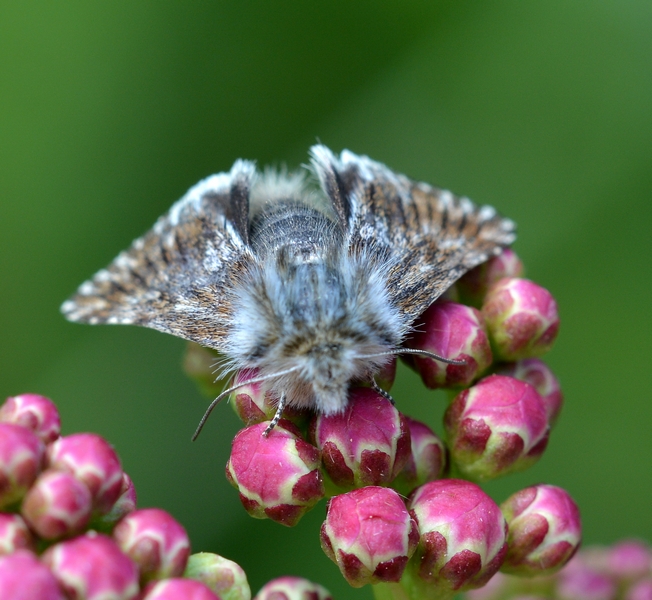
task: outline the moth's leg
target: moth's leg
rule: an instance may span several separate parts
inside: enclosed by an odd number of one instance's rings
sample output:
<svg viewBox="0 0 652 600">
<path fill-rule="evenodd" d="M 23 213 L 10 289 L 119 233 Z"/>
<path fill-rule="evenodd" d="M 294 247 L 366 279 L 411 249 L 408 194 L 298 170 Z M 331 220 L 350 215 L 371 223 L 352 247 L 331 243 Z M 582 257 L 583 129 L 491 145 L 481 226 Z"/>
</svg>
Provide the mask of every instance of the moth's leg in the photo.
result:
<svg viewBox="0 0 652 600">
<path fill-rule="evenodd" d="M 282 416 L 285 407 L 286 401 L 286 396 L 284 392 L 280 398 L 278 403 L 276 412 L 273 418 L 268 426 L 263 433 L 263 437 L 267 437 L 278 423 Z"/>
<path fill-rule="evenodd" d="M 393 405 L 395 405 L 395 401 L 391 395 L 377 384 L 374 377 L 372 377 L 371 382 L 372 389 L 373 389 L 389 401 Z"/>
</svg>

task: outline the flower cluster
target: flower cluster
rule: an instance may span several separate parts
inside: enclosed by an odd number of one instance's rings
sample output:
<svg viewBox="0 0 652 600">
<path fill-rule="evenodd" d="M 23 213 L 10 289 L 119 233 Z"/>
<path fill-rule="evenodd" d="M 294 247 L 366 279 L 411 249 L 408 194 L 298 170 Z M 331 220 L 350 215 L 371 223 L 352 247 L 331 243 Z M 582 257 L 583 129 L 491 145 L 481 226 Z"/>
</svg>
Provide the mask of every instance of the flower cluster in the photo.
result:
<svg viewBox="0 0 652 600">
<path fill-rule="evenodd" d="M 238 565 L 215 554 L 190 554 L 190 544 L 184 528 L 167 512 L 154 508 L 137 509 L 135 488 L 111 445 L 100 436 L 88 432 L 60 437 L 60 417 L 54 402 L 40 395 L 25 394 L 9 398 L 0 408 L 0 599 L 12 600 L 250 600 L 251 595 L 245 575 Z"/>
<path fill-rule="evenodd" d="M 449 390 L 452 397 L 444 418 L 445 441 L 427 425 L 400 413 L 384 392 L 364 385 L 351 388 L 345 412 L 328 416 L 288 410 L 268 436 L 263 435 L 275 412 L 277 401 L 261 382 L 239 386 L 231 396 L 231 404 L 246 426 L 236 435 L 226 470 L 229 481 L 237 488 L 243 505 L 251 515 L 292 526 L 322 498 L 328 497 L 327 514 L 320 536 L 322 548 L 353 588 L 373 583 L 383 598 L 448 598 L 461 591 L 483 587 L 499 570 L 523 576 L 546 575 L 561 569 L 578 548 L 581 535 L 578 509 L 566 491 L 552 485 L 538 485 L 518 492 L 498 506 L 481 488 L 480 483 L 531 467 L 542 455 L 563 403 L 557 378 L 539 357 L 551 348 L 560 325 L 556 305 L 549 291 L 522 277 L 523 265 L 511 249 L 467 274 L 445 296 L 424 312 L 407 346 L 439 355 L 453 364 L 412 353 L 406 363 L 418 372 L 427 388 Z M 392 385 L 396 366 L 394 361 L 376 378 L 386 392 Z M 188 371 L 196 376 L 203 359 L 195 347 L 188 355 Z M 255 372 L 236 373 L 234 384 L 255 379 Z"/>
<path fill-rule="evenodd" d="M 562 570 L 552 575 L 525 578 L 499 573 L 484 588 L 467 593 L 465 599 L 470 600 L 515 600 L 527 598 L 536 599 L 543 598 L 554 600 L 652 600 L 652 550 L 644 543 L 637 540 L 624 540 L 610 547 L 589 547 L 579 551 Z"/>
</svg>

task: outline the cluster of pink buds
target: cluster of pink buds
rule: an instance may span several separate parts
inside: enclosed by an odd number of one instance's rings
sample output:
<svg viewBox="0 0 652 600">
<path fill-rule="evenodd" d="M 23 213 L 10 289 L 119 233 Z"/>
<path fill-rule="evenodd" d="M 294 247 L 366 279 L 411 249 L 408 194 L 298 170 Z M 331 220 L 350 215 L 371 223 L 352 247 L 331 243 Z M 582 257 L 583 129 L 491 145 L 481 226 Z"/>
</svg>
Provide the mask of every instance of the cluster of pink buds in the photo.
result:
<svg viewBox="0 0 652 600">
<path fill-rule="evenodd" d="M 588 547 L 579 551 L 563 569 L 553 574 L 536 576 L 527 578 L 499 573 L 492 579 L 486 587 L 465 594 L 466 600 L 514 600 L 546 598 L 553 600 L 652 600 L 652 550 L 644 543 L 638 540 L 626 540 L 609 547 L 598 546 Z"/>
<path fill-rule="evenodd" d="M 190 544 L 184 528 L 167 512 L 154 508 L 137 509 L 135 488 L 111 445 L 100 436 L 88 433 L 60 436 L 60 418 L 56 406 L 47 398 L 32 393 L 9 398 L 0 408 L 0 600 L 250 600 L 251 594 L 244 572 L 238 565 L 215 554 L 190 554 Z"/>
<path fill-rule="evenodd" d="M 568 562 L 579 547 L 581 537 L 579 511 L 567 492 L 549 484 L 522 489 L 499 505 L 480 488 L 481 483 L 529 468 L 542 456 L 563 403 L 557 378 L 539 357 L 551 348 L 559 327 L 556 303 L 548 291 L 523 277 L 523 264 L 512 250 L 506 251 L 467 274 L 442 298 L 425 311 L 406 347 L 428 351 L 458 364 L 452 364 L 413 354 L 405 362 L 418 372 L 427 388 L 449 390 L 451 399 L 443 422 L 443 439 L 428 425 L 402 414 L 385 393 L 364 384 L 350 389 L 348 405 L 343 413 L 329 416 L 288 410 L 268 436 L 263 435 L 275 413 L 277 401 L 262 382 L 241 385 L 231 394 L 231 403 L 246 427 L 236 435 L 226 470 L 229 481 L 238 489 L 243 506 L 252 515 L 292 526 L 322 498 L 329 498 L 320 538 L 322 548 L 352 587 L 374 584 L 377 598 L 451 598 L 457 593 L 486 586 L 499 570 L 518 576 L 552 576 Z M 396 363 L 392 363 L 377 378 L 387 392 L 393 383 Z M 236 373 L 234 384 L 255 379 L 255 371 Z M 207 361 L 193 348 L 188 359 L 196 365 Z M 187 369 L 196 377 L 198 369 Z"/>
</svg>

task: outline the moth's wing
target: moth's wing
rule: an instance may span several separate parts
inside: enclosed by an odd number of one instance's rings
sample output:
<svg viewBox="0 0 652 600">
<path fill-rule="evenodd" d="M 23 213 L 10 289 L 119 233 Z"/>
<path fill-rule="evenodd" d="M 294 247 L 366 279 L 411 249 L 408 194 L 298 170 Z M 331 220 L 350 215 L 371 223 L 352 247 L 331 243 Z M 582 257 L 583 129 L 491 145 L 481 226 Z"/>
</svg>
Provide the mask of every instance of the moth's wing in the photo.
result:
<svg viewBox="0 0 652 600">
<path fill-rule="evenodd" d="M 135 324 L 152 328 L 220 350 L 233 317 L 229 292 L 233 283 L 252 256 L 248 244 L 248 198 L 255 176 L 255 166 L 253 162 L 237 161 L 229 173 L 213 175 L 195 185 L 142 237 L 134 241 L 130 248 L 118 255 L 109 266 L 81 285 L 74 296 L 62 305 L 61 310 L 69 320 L 84 323 Z"/>
<path fill-rule="evenodd" d="M 413 319 L 419 315 L 465 272 L 499 253 L 515 240 L 515 225 L 510 219 L 501 218 L 491 206 L 476 206 L 467 198 L 460 198 L 426 184 L 413 181 L 364 156 L 358 156 L 346 150 L 337 158 L 325 146 L 314 146 L 312 150 L 313 166 L 347 236 L 350 252 L 365 246 L 377 247 L 391 256 L 387 282 L 390 296 L 408 318 Z"/>
</svg>

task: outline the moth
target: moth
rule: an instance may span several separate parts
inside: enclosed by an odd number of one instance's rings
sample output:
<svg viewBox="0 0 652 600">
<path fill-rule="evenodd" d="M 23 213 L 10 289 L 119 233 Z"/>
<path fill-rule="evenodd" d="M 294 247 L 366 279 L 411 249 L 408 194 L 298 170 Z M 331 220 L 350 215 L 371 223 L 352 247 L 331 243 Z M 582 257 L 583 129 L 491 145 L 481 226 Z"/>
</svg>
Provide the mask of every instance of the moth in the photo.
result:
<svg viewBox="0 0 652 600">
<path fill-rule="evenodd" d="M 342 411 L 347 405 L 347 390 L 353 382 L 368 381 L 375 386 L 374 375 L 393 355 L 420 351 L 409 349 L 409 334 L 417 325 L 418 316 L 468 270 L 498 254 L 515 240 L 515 225 L 488 206 L 476 206 L 470 200 L 407 178 L 372 160 L 345 150 L 338 157 L 322 144 L 311 147 L 311 166 L 298 173 L 268 170 L 258 174 L 254 162 L 238 159 L 229 172 L 212 175 L 192 187 L 150 230 L 85 283 L 62 306 L 62 313 L 71 321 L 94 324 L 132 324 L 150 327 L 216 350 L 225 357 L 225 372 L 254 368 L 257 374 L 250 382 L 263 381 L 279 405 L 267 432 L 276 424 L 285 406 L 307 408 L 328 415 Z M 196 435 L 213 407 L 231 388 L 218 397 L 203 417 Z"/>
</svg>

